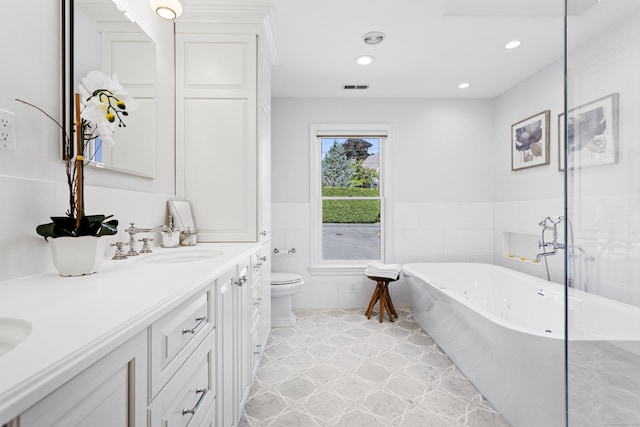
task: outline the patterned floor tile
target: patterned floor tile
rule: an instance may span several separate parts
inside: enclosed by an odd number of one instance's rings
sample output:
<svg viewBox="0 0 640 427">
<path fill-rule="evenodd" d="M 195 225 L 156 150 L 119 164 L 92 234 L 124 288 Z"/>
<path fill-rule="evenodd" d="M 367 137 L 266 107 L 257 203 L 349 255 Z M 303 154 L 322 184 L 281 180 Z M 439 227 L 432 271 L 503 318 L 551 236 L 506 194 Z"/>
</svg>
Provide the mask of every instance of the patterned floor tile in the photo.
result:
<svg viewBox="0 0 640 427">
<path fill-rule="evenodd" d="M 497 413 L 428 335 L 424 334 L 414 321 L 410 311 L 401 309 L 395 322 L 379 322 L 376 312 L 369 321 L 362 310 L 306 310 L 295 310 L 298 320 L 295 327 L 274 328 L 262 358 L 260 367 L 238 427 L 389 427 L 393 426 L 414 427 L 509 427 L 508 423 Z"/>
</svg>

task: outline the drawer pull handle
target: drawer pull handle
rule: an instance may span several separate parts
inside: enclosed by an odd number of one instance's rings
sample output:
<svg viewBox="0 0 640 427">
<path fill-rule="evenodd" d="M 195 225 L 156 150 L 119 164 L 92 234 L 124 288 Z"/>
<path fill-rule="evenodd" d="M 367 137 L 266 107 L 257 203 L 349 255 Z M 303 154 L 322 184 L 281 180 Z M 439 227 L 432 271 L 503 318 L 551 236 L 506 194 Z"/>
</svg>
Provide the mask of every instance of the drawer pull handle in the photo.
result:
<svg viewBox="0 0 640 427">
<path fill-rule="evenodd" d="M 265 262 L 267 261 L 267 257 L 266 256 L 262 256 L 261 258 L 260 256 L 260 261 L 261 259 L 264 263 Z"/>
<path fill-rule="evenodd" d="M 241 286 L 248 281 L 248 279 L 246 275 L 241 277 L 240 277 L 236 283 L 236 285 Z"/>
<path fill-rule="evenodd" d="M 196 317 L 196 322 L 197 322 L 192 329 L 184 329 L 182 330 L 182 334 L 195 334 L 196 330 L 200 327 L 207 321 L 207 317 L 205 316 L 203 317 Z"/>
<path fill-rule="evenodd" d="M 257 344 L 256 347 L 256 351 L 254 351 L 255 356 L 256 355 L 261 354 L 262 346 L 261 344 Z"/>
<path fill-rule="evenodd" d="M 259 297 L 258 299 L 257 297 L 254 303 L 255 306 L 259 306 L 261 304 L 262 298 Z"/>
<path fill-rule="evenodd" d="M 182 415 L 192 414 L 193 416 L 201 404 L 205 397 L 208 391 L 207 387 L 203 389 L 198 388 L 197 390 L 196 388 L 196 394 L 201 394 L 197 401 L 195 405 L 192 409 L 189 409 L 183 408 L 182 413 Z"/>
</svg>

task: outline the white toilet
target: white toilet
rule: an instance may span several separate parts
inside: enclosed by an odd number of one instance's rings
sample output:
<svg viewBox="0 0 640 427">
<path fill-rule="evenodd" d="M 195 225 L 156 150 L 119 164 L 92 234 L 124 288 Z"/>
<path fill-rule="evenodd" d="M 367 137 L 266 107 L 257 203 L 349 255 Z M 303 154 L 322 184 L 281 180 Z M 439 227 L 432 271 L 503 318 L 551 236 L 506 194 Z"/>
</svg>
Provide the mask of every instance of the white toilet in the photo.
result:
<svg viewBox="0 0 640 427">
<path fill-rule="evenodd" d="M 296 321 L 295 315 L 293 314 L 291 297 L 299 292 L 303 284 L 302 276 L 297 274 L 291 273 L 271 272 L 271 302 L 272 326 L 294 326 Z"/>
</svg>

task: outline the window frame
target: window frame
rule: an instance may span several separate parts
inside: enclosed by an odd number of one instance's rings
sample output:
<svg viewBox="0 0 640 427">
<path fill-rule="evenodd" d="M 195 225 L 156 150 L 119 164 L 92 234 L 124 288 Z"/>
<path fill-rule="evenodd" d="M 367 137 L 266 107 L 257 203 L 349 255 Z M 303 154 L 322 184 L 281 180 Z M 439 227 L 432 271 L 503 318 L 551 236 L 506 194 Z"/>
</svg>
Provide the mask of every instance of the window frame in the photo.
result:
<svg viewBox="0 0 640 427">
<path fill-rule="evenodd" d="M 372 260 L 322 260 L 322 198 L 321 167 L 322 155 L 321 150 L 322 138 L 358 137 L 363 138 L 379 138 L 380 172 L 380 179 L 379 183 L 381 211 L 380 234 L 380 261 L 385 262 L 390 252 L 390 239 L 388 235 L 389 225 L 391 221 L 389 177 L 390 173 L 390 151 L 389 147 L 392 139 L 392 126 L 388 123 L 326 123 L 326 124 L 310 124 L 310 261 L 309 270 L 312 275 L 362 275 L 364 266 Z"/>
</svg>

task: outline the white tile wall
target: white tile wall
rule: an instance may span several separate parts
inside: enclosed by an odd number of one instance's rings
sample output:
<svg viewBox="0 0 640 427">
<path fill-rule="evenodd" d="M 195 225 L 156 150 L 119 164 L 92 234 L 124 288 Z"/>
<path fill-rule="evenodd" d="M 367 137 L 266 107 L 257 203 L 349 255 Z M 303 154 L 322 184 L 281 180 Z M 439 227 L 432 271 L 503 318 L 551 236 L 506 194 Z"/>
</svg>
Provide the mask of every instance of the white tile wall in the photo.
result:
<svg viewBox="0 0 640 427">
<path fill-rule="evenodd" d="M 0 236 L 0 246 L 6 248 L 0 260 L 0 281 L 31 274 L 35 274 L 53 269 L 49 246 L 45 240 L 36 234 L 35 229 L 37 225 L 48 222 L 50 216 L 63 216 L 66 209 L 67 188 L 65 183 L 0 176 L 0 191 L 6 203 L 2 210 L 1 223 L 5 225 Z M 86 198 L 85 209 L 88 214 L 98 213 L 111 214 L 120 221 L 119 233 L 111 239 L 126 241 L 126 233 L 122 230 L 127 227 L 129 222 L 134 221 L 140 227 L 151 227 L 166 223 L 166 204 L 171 195 L 86 186 L 85 191 Z M 111 247 L 105 256 L 110 257 Z"/>
<path fill-rule="evenodd" d="M 393 206 L 393 222 L 390 233 L 393 251 L 388 260 L 393 263 L 470 261 L 475 262 L 492 262 L 494 256 L 493 203 L 398 203 Z M 285 271 L 301 274 L 305 281 L 301 292 L 293 298 L 294 308 L 345 308 L 366 307 L 373 291 L 373 283 L 363 276 L 311 276 L 308 269 L 310 236 L 309 223 L 309 205 L 305 203 L 274 203 L 272 209 L 273 221 L 272 246 L 280 250 L 280 254 L 273 254 L 273 271 Z M 401 280 L 392 284 L 392 297 L 398 306 L 410 307 L 410 297 L 405 283 Z M 292 248 L 296 248 L 296 254 L 285 253 Z M 355 287 L 355 292 L 351 292 L 352 283 Z"/>
<path fill-rule="evenodd" d="M 498 202 L 494 204 L 494 263 L 502 266 L 520 271 L 546 279 L 546 270 L 544 262 L 535 264 L 530 261 L 538 253 L 543 252 L 536 246 L 541 237 L 541 227 L 537 224 L 548 216 L 563 216 L 563 198 L 532 200 L 506 202 Z M 551 279 L 559 283 L 563 283 L 564 275 L 563 251 L 559 251 L 558 255 L 547 257 Z M 564 244 L 564 227 L 562 223 L 558 229 L 558 240 Z M 551 238 L 551 232 L 546 232 L 547 239 Z M 509 258 L 504 255 L 513 254 L 515 258 Z M 519 257 L 525 257 L 528 261 L 520 261 Z M 503 247 L 506 243 L 510 247 Z"/>
</svg>

